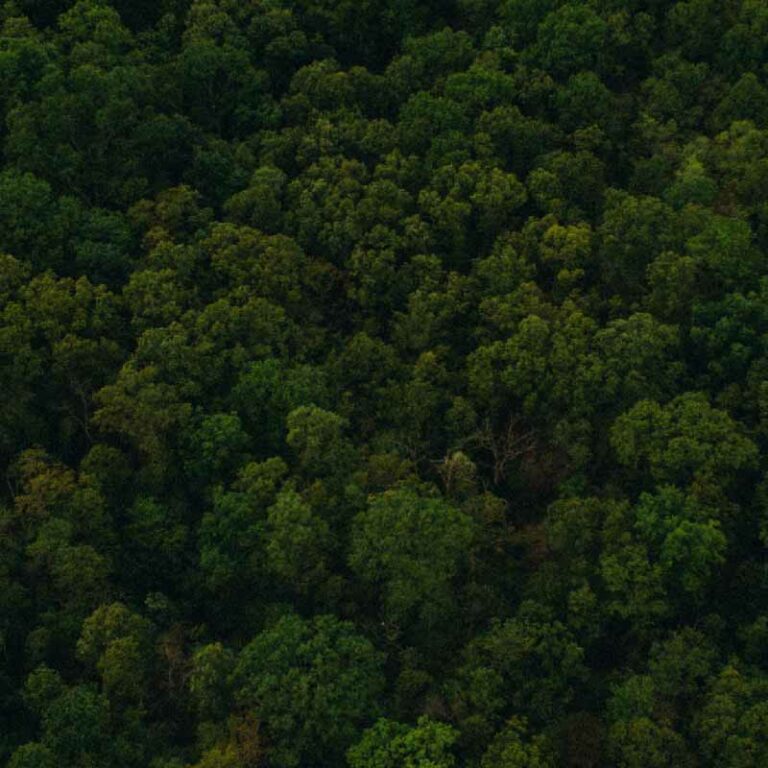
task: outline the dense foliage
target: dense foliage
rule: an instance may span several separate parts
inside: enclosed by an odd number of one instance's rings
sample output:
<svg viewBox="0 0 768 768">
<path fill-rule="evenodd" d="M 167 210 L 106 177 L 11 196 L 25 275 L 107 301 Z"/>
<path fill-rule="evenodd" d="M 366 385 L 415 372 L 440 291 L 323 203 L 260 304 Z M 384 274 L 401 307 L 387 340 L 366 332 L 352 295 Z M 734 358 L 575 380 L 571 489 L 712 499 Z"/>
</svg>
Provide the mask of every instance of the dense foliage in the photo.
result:
<svg viewBox="0 0 768 768">
<path fill-rule="evenodd" d="M 764 768 L 768 763 L 768 88 L 768 3 L 752 0 L 9 0 L 0 6 L 0 473 L 0 763 L 11 768 L 664 768 Z"/>
</svg>

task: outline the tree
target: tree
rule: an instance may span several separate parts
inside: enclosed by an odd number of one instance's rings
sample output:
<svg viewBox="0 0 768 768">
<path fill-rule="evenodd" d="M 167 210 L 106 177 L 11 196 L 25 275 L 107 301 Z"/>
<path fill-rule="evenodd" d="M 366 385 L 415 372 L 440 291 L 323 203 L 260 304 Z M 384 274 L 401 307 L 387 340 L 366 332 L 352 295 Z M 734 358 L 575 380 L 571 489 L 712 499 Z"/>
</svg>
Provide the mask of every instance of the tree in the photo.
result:
<svg viewBox="0 0 768 768">
<path fill-rule="evenodd" d="M 76 686 L 65 690 L 47 706 L 42 715 L 42 724 L 43 732 L 42 743 L 59 759 L 71 765 L 76 765 L 105 759 L 108 752 L 108 724 L 109 712 L 106 698 L 88 686 Z"/>
<path fill-rule="evenodd" d="M 54 752 L 49 748 L 43 744 L 36 742 L 21 745 L 13 754 L 8 764 L 10 768 L 53 768 L 56 764 L 56 757 Z"/>
<path fill-rule="evenodd" d="M 346 423 L 343 417 L 315 406 L 311 405 L 299 407 L 290 412 L 287 419 L 287 431 L 286 442 L 295 452 L 303 469 L 311 475 L 333 474 L 345 468 L 350 459 L 350 445 L 343 435 Z"/>
<path fill-rule="evenodd" d="M 537 735 L 530 739 L 526 739 L 527 724 L 525 719 L 513 717 L 494 738 L 482 758 L 481 764 L 482 768 L 549 768 L 555 764 L 550 747 L 545 738 Z"/>
<path fill-rule="evenodd" d="M 185 468 L 188 476 L 192 482 L 207 485 L 226 480 L 237 466 L 241 466 L 247 456 L 249 437 L 244 431 L 239 416 L 231 413 L 216 413 L 208 415 L 199 415 L 181 437 L 185 459 Z"/>
<path fill-rule="evenodd" d="M 80 660 L 96 670 L 100 676 L 104 693 L 114 702 L 121 703 L 140 704 L 147 695 L 152 663 L 152 626 L 144 617 L 130 612 L 122 603 L 113 603 L 99 608 L 85 620 L 77 646 L 77 654 Z"/>
<path fill-rule="evenodd" d="M 332 543 L 328 523 L 310 507 L 292 487 L 285 487 L 278 495 L 274 505 L 267 510 L 266 543 L 267 567 L 279 578 L 287 583 L 299 593 L 304 593 L 315 585 L 327 573 L 326 558 Z"/>
<path fill-rule="evenodd" d="M 97 393 L 96 402 L 99 407 L 94 416 L 94 423 L 106 432 L 121 434 L 128 438 L 145 461 L 150 481 L 160 482 L 167 468 L 170 457 L 168 441 L 174 434 L 190 417 L 192 408 L 189 403 L 181 401 L 175 387 L 160 380 L 159 371 L 154 365 L 138 369 L 135 365 L 127 364 L 121 371 L 115 383 L 108 385 Z"/>
<path fill-rule="evenodd" d="M 643 289 L 648 264 L 666 248 L 671 248 L 674 243 L 673 214 L 671 209 L 657 198 L 646 196 L 637 197 L 611 189 L 606 195 L 605 207 L 601 225 L 598 230 L 599 256 L 604 280 L 610 289 L 636 294 Z"/>
<path fill-rule="evenodd" d="M 240 653 L 233 675 L 235 698 L 238 704 L 257 713 L 272 745 L 271 758 L 275 765 L 290 768 L 309 758 L 326 760 L 337 765 L 347 748 L 353 743 L 360 728 L 370 722 L 379 710 L 383 685 L 381 654 L 347 622 L 340 621 L 331 616 L 319 616 L 311 621 L 305 621 L 294 615 L 288 615 L 252 640 Z"/>
<path fill-rule="evenodd" d="M 613 725 L 609 732 L 608 752 L 621 768 L 662 768 L 693 765 L 693 759 L 686 747 L 684 740 L 680 735 L 667 726 L 657 724 L 647 717 L 639 717 L 627 722 L 621 721 Z"/>
<path fill-rule="evenodd" d="M 618 765 L 631 768 L 647 765 L 654 766 L 691 765 L 693 760 L 681 735 L 676 732 L 664 716 L 656 717 L 657 704 L 654 680 L 648 676 L 632 676 L 615 688 L 607 709 L 612 723 L 608 733 L 607 746 L 608 752 Z"/>
<path fill-rule="evenodd" d="M 29 262 L 37 272 L 47 269 L 63 270 L 67 268 L 68 242 L 75 232 L 81 213 L 77 201 L 71 197 L 56 197 L 48 183 L 32 174 L 6 170 L 0 176 L 0 193 L 5 201 L 0 218 L 0 232 L 4 250 L 19 259 Z"/>
<path fill-rule="evenodd" d="M 477 120 L 476 143 L 489 141 L 496 156 L 501 160 L 503 167 L 510 169 L 521 178 L 525 177 L 534 167 L 538 158 L 554 150 L 559 136 L 557 127 L 547 122 L 525 115 L 518 106 L 503 105 L 484 111 Z"/>
<path fill-rule="evenodd" d="M 274 358 L 252 363 L 240 376 L 231 393 L 233 403 L 237 408 L 250 434 L 255 435 L 262 451 L 275 453 L 281 450 L 287 440 L 287 420 L 290 414 L 300 407 L 324 407 L 329 401 L 328 386 L 324 370 L 308 364 L 287 365 L 284 361 Z"/>
<path fill-rule="evenodd" d="M 253 587 L 258 584 L 265 566 L 264 535 L 266 520 L 266 511 L 276 498 L 280 484 L 287 471 L 285 463 L 278 457 L 259 463 L 253 462 L 243 467 L 237 482 L 231 491 L 218 491 L 214 494 L 212 509 L 204 514 L 198 528 L 198 541 L 200 556 L 200 564 L 207 586 L 210 590 L 228 594 L 233 598 L 239 594 L 239 585 L 247 584 Z"/>
<path fill-rule="evenodd" d="M 521 605 L 516 617 L 505 621 L 494 621 L 490 629 L 476 637 L 467 645 L 457 681 L 451 687 L 456 699 L 455 704 L 464 730 L 482 744 L 513 712 L 523 713 L 533 722 L 543 724 L 550 722 L 564 711 L 574 694 L 574 688 L 586 673 L 583 664 L 584 651 L 573 639 L 567 627 L 549 616 L 547 609 L 527 601 Z"/>
<path fill-rule="evenodd" d="M 558 76 L 574 74 L 579 71 L 597 69 L 601 63 L 599 57 L 605 54 L 607 29 L 604 21 L 588 6 L 575 3 L 568 3 L 551 12 L 541 21 L 537 31 L 537 45 L 534 49 L 543 67 Z"/>
<path fill-rule="evenodd" d="M 764 698 L 766 682 L 762 676 L 745 674 L 732 666 L 726 666 L 712 681 L 694 725 L 694 732 L 699 742 L 702 755 L 705 759 L 728 768 L 739 768 L 743 766 L 757 766 L 765 757 L 767 744 L 765 724 L 766 707 Z"/>
<path fill-rule="evenodd" d="M 149 496 L 138 496 L 127 510 L 122 541 L 122 554 L 120 572 L 126 575 L 128 583 L 145 585 L 147 589 L 167 589 L 178 584 L 180 579 L 188 578 L 190 527 L 183 522 L 181 510 L 161 504 L 157 499 Z"/>
<path fill-rule="evenodd" d="M 228 138 L 241 135 L 257 127 L 269 124 L 275 115 L 275 109 L 269 94 L 269 82 L 267 73 L 254 67 L 250 59 L 246 41 L 223 6 L 204 0 L 196 0 L 190 9 L 181 52 L 177 60 L 178 78 L 185 110 L 190 119 L 205 130 Z"/>
<path fill-rule="evenodd" d="M 708 480 L 726 484 L 742 471 L 754 467 L 757 456 L 757 449 L 753 442 L 743 435 L 738 426 L 728 414 L 711 406 L 703 393 L 690 392 L 679 396 L 664 406 L 649 400 L 643 400 L 616 420 L 611 432 L 611 440 L 620 462 L 628 467 L 648 471 L 656 482 L 675 482 L 680 484 Z"/>
<path fill-rule="evenodd" d="M 699 507 L 694 500 L 689 498 L 673 487 L 662 487 L 656 495 L 642 494 L 635 511 L 637 531 L 654 549 L 662 567 L 673 584 L 672 590 L 685 592 L 694 595 L 698 594 L 712 578 L 718 567 L 724 563 L 727 541 L 719 520 L 712 516 L 717 513 Z"/>
<path fill-rule="evenodd" d="M 367 583 L 380 589 L 383 618 L 405 628 L 415 622 L 422 632 L 447 620 L 451 613 L 451 603 L 454 598 L 453 583 L 473 536 L 473 526 L 470 518 L 439 498 L 423 496 L 408 487 L 388 491 L 371 499 L 367 509 L 354 519 L 349 560 L 352 569 Z"/>
<path fill-rule="evenodd" d="M 452 727 L 443 723 L 435 722 L 424 716 L 419 719 L 416 725 L 411 727 L 391 720 L 381 719 L 371 728 L 365 731 L 360 742 L 347 752 L 347 762 L 351 768 L 452 768 L 457 763 L 450 751 L 458 735 Z"/>
<path fill-rule="evenodd" d="M 195 706 L 204 719 L 223 720 L 231 705 L 232 693 L 230 679 L 236 660 L 233 652 L 218 642 L 203 646 L 194 653 L 189 683 L 190 692 Z"/>
<path fill-rule="evenodd" d="M 585 148 L 575 152 L 557 151 L 546 154 L 538 159 L 537 167 L 532 170 L 526 182 L 530 196 L 542 212 L 555 214 L 567 222 L 576 221 L 594 214 L 600 204 L 605 184 L 605 174 L 604 165 L 596 155 Z"/>
<path fill-rule="evenodd" d="M 50 68 L 33 97 L 16 107 L 9 115 L 6 151 L 21 171 L 28 171 L 50 181 L 56 191 L 73 191 L 88 200 L 90 204 L 123 206 L 136 201 L 155 184 L 173 175 L 188 158 L 189 129 L 183 119 L 159 114 L 152 79 L 135 55 L 135 40 L 122 24 L 116 11 L 108 6 L 83 0 L 62 15 L 59 43 L 71 63 L 69 68 Z M 150 159 L 157 151 L 165 160 L 152 166 Z M 120 124 L 123 129 L 115 134 L 110 127 Z"/>
</svg>

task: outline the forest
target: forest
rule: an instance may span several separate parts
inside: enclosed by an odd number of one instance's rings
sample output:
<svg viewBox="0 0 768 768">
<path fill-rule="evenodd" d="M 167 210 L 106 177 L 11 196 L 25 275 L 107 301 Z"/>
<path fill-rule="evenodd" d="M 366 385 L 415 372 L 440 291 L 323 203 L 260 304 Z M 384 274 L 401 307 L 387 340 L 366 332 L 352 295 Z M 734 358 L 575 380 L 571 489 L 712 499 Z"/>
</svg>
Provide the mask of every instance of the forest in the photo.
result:
<svg viewBox="0 0 768 768">
<path fill-rule="evenodd" d="M 768 2 L 751 0 L 0 0 L 0 765 L 10 768 L 766 768 L 768 757 Z"/>
</svg>

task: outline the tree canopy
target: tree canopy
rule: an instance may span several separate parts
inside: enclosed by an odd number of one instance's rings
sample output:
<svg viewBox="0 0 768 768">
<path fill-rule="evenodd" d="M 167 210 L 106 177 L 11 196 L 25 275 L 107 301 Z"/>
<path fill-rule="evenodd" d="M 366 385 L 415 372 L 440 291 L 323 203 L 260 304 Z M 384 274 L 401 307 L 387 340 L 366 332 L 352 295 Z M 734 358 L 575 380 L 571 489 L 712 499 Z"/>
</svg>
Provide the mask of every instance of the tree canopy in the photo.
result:
<svg viewBox="0 0 768 768">
<path fill-rule="evenodd" d="M 768 759 L 768 3 L 748 0 L 0 0 L 0 703 L 0 767 L 48 768 L 764 768 Z"/>
</svg>

